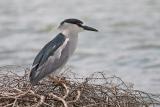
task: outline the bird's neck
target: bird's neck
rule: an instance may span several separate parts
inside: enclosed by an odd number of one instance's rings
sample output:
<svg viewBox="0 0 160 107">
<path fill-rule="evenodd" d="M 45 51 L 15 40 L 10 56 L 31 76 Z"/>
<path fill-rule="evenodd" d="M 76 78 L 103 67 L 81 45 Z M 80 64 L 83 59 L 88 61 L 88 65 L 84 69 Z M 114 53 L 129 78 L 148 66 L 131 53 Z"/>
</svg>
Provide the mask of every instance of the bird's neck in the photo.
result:
<svg viewBox="0 0 160 107">
<path fill-rule="evenodd" d="M 69 38 L 69 44 L 75 46 L 74 48 L 76 48 L 78 40 L 78 32 L 72 31 L 73 32 L 65 30 L 61 33 L 67 38 Z"/>
<path fill-rule="evenodd" d="M 73 38 L 77 38 L 78 36 L 78 31 L 73 31 L 72 29 L 72 31 L 67 29 L 66 30 L 62 30 L 61 33 L 68 38 L 71 38 L 69 39 Z"/>
<path fill-rule="evenodd" d="M 72 31 L 73 32 L 66 30 L 65 30 L 61 32 L 66 38 L 69 38 L 69 43 L 68 41 L 69 45 L 68 43 L 69 47 L 69 50 L 71 56 L 74 52 L 76 48 L 78 41 L 78 32 Z"/>
</svg>

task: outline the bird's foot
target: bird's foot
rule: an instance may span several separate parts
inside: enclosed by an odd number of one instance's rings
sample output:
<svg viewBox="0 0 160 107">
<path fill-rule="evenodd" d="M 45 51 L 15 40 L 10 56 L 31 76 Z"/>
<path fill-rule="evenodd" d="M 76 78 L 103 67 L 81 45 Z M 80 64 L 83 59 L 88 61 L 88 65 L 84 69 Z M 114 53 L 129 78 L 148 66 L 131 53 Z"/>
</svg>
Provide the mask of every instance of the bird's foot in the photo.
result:
<svg viewBox="0 0 160 107">
<path fill-rule="evenodd" d="M 61 77 L 55 76 L 57 77 L 47 76 L 49 77 L 49 81 L 50 79 L 53 83 L 58 84 L 59 84 L 66 83 L 64 84 L 68 83 L 68 82 L 65 77 Z"/>
</svg>

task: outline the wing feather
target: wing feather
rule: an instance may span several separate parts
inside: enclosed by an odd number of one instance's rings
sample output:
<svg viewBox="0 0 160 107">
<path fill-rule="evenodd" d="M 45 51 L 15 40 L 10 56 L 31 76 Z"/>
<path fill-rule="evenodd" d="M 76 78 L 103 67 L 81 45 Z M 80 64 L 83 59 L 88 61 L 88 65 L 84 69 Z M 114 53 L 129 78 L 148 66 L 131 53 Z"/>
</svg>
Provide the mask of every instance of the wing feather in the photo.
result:
<svg viewBox="0 0 160 107">
<path fill-rule="evenodd" d="M 57 49 L 64 43 L 66 38 L 65 37 L 64 35 L 60 33 L 60 34 L 57 35 L 53 40 L 46 44 L 38 54 L 34 60 L 31 71 L 30 75 L 30 79 L 31 83 L 32 83 L 39 73 L 39 70 L 38 70 L 41 66 L 45 64 L 49 58 L 49 57 L 53 56 Z"/>
</svg>

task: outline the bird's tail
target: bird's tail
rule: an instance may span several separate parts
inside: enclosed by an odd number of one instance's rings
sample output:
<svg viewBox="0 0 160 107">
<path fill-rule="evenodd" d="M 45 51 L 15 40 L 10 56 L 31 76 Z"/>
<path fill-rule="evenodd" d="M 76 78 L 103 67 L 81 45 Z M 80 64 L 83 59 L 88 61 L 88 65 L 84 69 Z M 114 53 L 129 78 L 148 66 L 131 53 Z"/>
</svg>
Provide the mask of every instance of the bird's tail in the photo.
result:
<svg viewBox="0 0 160 107">
<path fill-rule="evenodd" d="M 38 72 L 36 68 L 37 67 L 33 67 L 31 70 L 29 77 L 30 82 L 33 86 L 37 84 L 39 80 L 37 79 L 38 73 Z"/>
</svg>

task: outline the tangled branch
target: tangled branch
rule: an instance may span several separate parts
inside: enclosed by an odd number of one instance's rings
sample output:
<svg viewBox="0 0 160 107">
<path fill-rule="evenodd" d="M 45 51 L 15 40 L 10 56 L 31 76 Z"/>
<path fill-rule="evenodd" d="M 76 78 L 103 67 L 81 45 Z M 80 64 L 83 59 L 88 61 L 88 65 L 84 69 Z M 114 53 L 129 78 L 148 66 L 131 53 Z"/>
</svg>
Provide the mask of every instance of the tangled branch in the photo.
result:
<svg viewBox="0 0 160 107">
<path fill-rule="evenodd" d="M 158 105 L 160 105 L 160 96 L 146 93 L 138 90 L 135 90 L 131 87 L 124 83 L 121 79 L 121 78 L 115 76 L 111 77 L 106 77 L 103 72 L 98 72 L 91 75 L 90 77 L 86 78 L 67 78 L 59 79 L 55 81 L 55 79 L 44 79 L 36 86 L 31 86 L 28 79 L 28 75 L 29 71 L 27 69 L 24 74 L 25 75 L 21 76 L 12 71 L 1 71 L 0 76 L 0 107 L 29 107 L 27 106 L 36 107 L 145 107 L 143 106 L 148 107 Z M 75 81 L 79 79 L 84 80 L 82 81 Z"/>
</svg>

